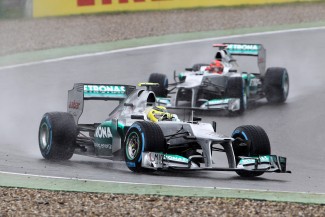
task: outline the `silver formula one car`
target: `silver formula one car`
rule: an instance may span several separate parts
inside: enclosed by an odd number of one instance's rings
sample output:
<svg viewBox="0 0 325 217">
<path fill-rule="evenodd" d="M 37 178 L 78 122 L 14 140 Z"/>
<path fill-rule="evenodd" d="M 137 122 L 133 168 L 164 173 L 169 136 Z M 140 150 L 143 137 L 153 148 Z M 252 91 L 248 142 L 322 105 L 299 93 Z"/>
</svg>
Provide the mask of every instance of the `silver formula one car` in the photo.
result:
<svg viewBox="0 0 325 217">
<path fill-rule="evenodd" d="M 146 83 L 141 85 L 147 88 L 137 90 L 135 86 L 124 85 L 98 84 L 87 84 L 77 83 L 68 94 L 68 101 L 67 112 L 51 112 L 44 114 L 39 127 L 39 146 L 42 156 L 49 160 L 68 160 L 75 154 L 85 155 L 94 157 L 112 159 L 117 156 L 123 156 L 127 166 L 131 171 L 142 172 L 171 169 L 178 170 L 197 170 L 234 171 L 241 176 L 259 176 L 266 172 L 286 173 L 286 158 L 271 154 L 270 142 L 264 130 L 260 126 L 247 125 L 236 128 L 230 136 L 223 136 L 216 132 L 216 123 L 201 123 L 194 118 L 189 122 L 181 121 L 172 114 L 162 111 L 155 113 L 155 108 L 158 108 L 155 95 L 149 88 L 158 84 Z M 119 104 L 102 123 L 79 124 L 79 118 L 83 112 L 85 100 L 119 100 Z M 227 158 L 229 167 L 222 168 L 215 164 L 212 157 L 214 152 L 224 152 Z M 148 111 L 155 116 L 157 122 L 153 122 L 148 117 Z"/>
<path fill-rule="evenodd" d="M 212 64 L 196 64 L 191 68 L 187 68 L 185 72 L 178 73 L 174 73 L 174 79 L 176 83 L 168 84 L 168 79 L 165 74 L 155 73 L 151 74 L 149 78 L 149 82 L 155 82 L 161 85 L 152 89 L 156 94 L 159 103 L 170 108 L 182 108 L 217 110 L 227 110 L 233 114 L 241 114 L 246 110 L 248 103 L 254 101 L 265 98 L 271 103 L 282 103 L 286 101 L 289 91 L 289 77 L 286 69 L 279 67 L 271 67 L 266 70 L 266 51 L 262 44 L 250 44 L 225 43 L 213 45 L 219 49 L 215 56 L 215 61 L 220 62 L 222 66 L 221 71 L 210 70 L 215 66 Z M 241 63 L 249 63 L 249 57 L 256 57 L 257 61 L 258 69 L 247 71 L 239 67 L 237 62 L 233 57 L 235 56 L 247 57 Z"/>
</svg>

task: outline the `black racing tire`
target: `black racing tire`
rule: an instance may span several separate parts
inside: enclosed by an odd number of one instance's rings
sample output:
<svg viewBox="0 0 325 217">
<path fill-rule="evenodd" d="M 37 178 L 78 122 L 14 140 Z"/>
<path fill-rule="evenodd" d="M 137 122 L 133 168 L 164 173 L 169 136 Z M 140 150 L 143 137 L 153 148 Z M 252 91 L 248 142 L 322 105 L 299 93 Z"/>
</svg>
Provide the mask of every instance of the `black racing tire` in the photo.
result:
<svg viewBox="0 0 325 217">
<path fill-rule="evenodd" d="M 128 130 L 125 137 L 124 143 L 124 147 L 125 161 L 127 166 L 131 171 L 136 172 L 153 172 L 153 169 L 143 168 L 141 167 L 142 157 L 142 152 L 161 152 L 165 153 L 167 148 L 165 139 L 163 133 L 161 129 L 157 124 L 150 122 L 141 121 L 137 121 L 132 124 Z"/>
<path fill-rule="evenodd" d="M 268 68 L 264 77 L 264 91 L 267 99 L 269 103 L 281 103 L 285 102 L 288 96 L 289 92 L 289 76 L 287 71 L 285 68 L 275 67 L 270 67 L 272 68 Z"/>
<path fill-rule="evenodd" d="M 160 85 L 156 87 L 151 87 L 151 89 L 155 94 L 158 97 L 167 97 L 168 91 L 168 79 L 166 75 L 165 74 L 155 73 L 151 73 L 149 77 L 149 82 L 152 83 L 157 83 Z"/>
<path fill-rule="evenodd" d="M 200 68 L 203 66 L 209 66 L 209 64 L 203 63 L 196 63 L 198 64 L 194 64 L 192 67 L 192 71 L 197 72 L 195 71 L 200 71 Z"/>
<path fill-rule="evenodd" d="M 242 77 L 229 77 L 226 89 L 226 97 L 229 98 L 240 98 L 240 109 L 236 111 L 230 111 L 229 109 L 229 113 L 232 115 L 240 115 L 244 113 L 247 108 L 247 97 L 245 81 Z"/>
<path fill-rule="evenodd" d="M 191 89 L 187 89 L 179 88 L 176 93 L 175 100 L 175 105 L 176 107 L 179 106 L 179 102 L 182 101 L 191 102 L 192 98 L 192 91 Z"/>
<path fill-rule="evenodd" d="M 63 112 L 52 112 L 44 114 L 40 122 L 38 138 L 39 138 L 39 147 L 42 155 L 45 159 L 50 160 L 69 160 L 73 155 L 75 148 L 77 133 L 77 127 L 74 120 L 73 116 L 69 113 Z"/>
<path fill-rule="evenodd" d="M 238 156 L 247 156 L 247 157 L 263 155 L 271 155 L 271 149 L 269 139 L 264 129 L 259 126 L 249 125 L 244 125 L 236 128 L 233 132 L 232 137 L 236 140 L 232 143 L 237 165 L 239 163 L 240 157 Z M 238 171 L 236 171 L 239 176 L 246 177 L 254 177 L 262 175 L 264 172 L 239 171 Z"/>
</svg>

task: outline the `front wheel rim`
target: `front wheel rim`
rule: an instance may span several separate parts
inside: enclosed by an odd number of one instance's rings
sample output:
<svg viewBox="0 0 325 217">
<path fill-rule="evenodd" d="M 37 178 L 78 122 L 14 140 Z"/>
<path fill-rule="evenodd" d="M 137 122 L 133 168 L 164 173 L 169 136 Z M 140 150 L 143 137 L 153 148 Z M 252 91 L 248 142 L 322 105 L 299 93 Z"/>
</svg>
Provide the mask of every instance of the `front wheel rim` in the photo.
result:
<svg viewBox="0 0 325 217">
<path fill-rule="evenodd" d="M 132 133 L 128 136 L 126 144 L 126 150 L 127 158 L 130 160 L 134 160 L 138 154 L 139 150 L 140 143 L 138 134 L 136 133 Z"/>
</svg>

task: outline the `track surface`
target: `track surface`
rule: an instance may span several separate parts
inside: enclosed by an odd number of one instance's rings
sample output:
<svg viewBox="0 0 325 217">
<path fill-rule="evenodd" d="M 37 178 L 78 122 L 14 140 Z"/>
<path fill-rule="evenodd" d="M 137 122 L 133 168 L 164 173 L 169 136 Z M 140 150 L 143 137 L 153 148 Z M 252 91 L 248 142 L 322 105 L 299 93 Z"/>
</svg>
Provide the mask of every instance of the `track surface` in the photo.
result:
<svg viewBox="0 0 325 217">
<path fill-rule="evenodd" d="M 324 164 L 325 148 L 324 144 L 325 120 L 324 106 L 325 102 L 325 62 L 323 57 L 324 48 L 325 29 L 318 30 L 298 31 L 283 33 L 237 37 L 226 41 L 261 43 L 267 48 L 267 66 L 280 66 L 288 68 L 290 79 L 290 91 L 287 103 L 283 105 L 268 105 L 264 99 L 251 108 L 241 117 L 227 117 L 210 112 L 200 114 L 204 121 L 218 121 L 218 131 L 229 136 L 237 126 L 245 124 L 253 124 L 262 126 L 267 132 L 270 138 L 272 149 L 272 153 L 288 157 L 288 169 L 292 170 L 293 174 L 266 174 L 258 178 L 244 179 L 231 172 L 215 172 L 183 173 L 167 172 L 150 175 L 131 173 L 122 162 L 111 162 L 104 160 L 75 155 L 69 162 L 50 162 L 43 160 L 38 148 L 37 136 L 39 122 L 43 114 L 48 111 L 66 111 L 67 90 L 72 88 L 73 84 L 78 82 L 101 83 L 117 83 L 136 84 L 141 81 L 146 81 L 150 73 L 156 72 L 169 74 L 171 80 L 173 70 L 180 71 L 194 63 L 205 62 L 212 59 L 216 50 L 211 47 L 212 43 L 220 43 L 225 40 L 215 40 L 136 50 L 39 64 L 8 69 L 0 69 L 0 79 L 2 83 L 0 87 L 1 110 L 0 129 L 1 134 L 0 149 L 0 170 L 4 171 L 33 174 L 77 178 L 172 185 L 200 186 L 305 192 L 325 193 L 325 173 Z M 97 102 L 93 104 L 87 104 L 87 109 L 80 122 L 97 122 L 105 118 L 111 109 L 109 104 L 102 102 Z"/>
</svg>

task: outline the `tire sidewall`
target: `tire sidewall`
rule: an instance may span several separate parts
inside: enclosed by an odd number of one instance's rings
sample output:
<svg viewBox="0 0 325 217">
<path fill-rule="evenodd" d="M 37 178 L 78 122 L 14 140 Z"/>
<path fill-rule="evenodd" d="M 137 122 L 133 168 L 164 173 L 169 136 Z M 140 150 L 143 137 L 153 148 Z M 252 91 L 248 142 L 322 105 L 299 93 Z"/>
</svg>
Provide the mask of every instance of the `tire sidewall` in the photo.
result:
<svg viewBox="0 0 325 217">
<path fill-rule="evenodd" d="M 42 119 L 40 124 L 39 131 L 39 136 L 38 134 L 39 142 L 39 146 L 42 156 L 47 159 L 49 156 L 52 149 L 53 141 L 53 136 L 52 125 L 47 114 L 45 114 Z M 41 137 L 41 133 L 43 129 L 43 128 L 47 128 L 46 131 L 47 129 L 46 135 L 47 133 L 46 140 L 47 144 L 45 145 L 43 144 L 44 142 Z"/>
<path fill-rule="evenodd" d="M 289 77 L 286 69 L 284 69 L 282 77 L 282 86 L 281 84 L 283 96 L 282 97 L 282 98 L 284 102 L 287 98 L 289 93 L 289 86 L 290 88 L 289 81 Z"/>
<path fill-rule="evenodd" d="M 248 99 L 246 87 L 246 82 L 243 78 L 242 80 L 243 83 L 242 86 L 243 84 L 242 89 L 242 95 L 240 101 L 240 113 L 242 113 L 247 109 Z"/>
<path fill-rule="evenodd" d="M 77 133 L 77 127 L 71 114 L 64 112 L 51 112 L 45 114 L 42 119 L 40 123 L 38 136 L 39 142 L 39 147 L 42 155 L 45 159 L 50 160 L 66 160 L 70 159 L 73 155 L 75 149 Z M 45 146 L 44 141 L 47 141 Z"/>
<path fill-rule="evenodd" d="M 266 74 L 264 78 L 264 91 L 268 102 L 273 103 L 281 103 L 285 102 L 288 96 L 289 92 L 289 76 L 287 70 L 284 68 L 276 67 L 272 67 L 267 69 Z"/>
<path fill-rule="evenodd" d="M 248 126 L 240 126 L 235 129 L 232 135 L 233 139 L 234 137 L 235 139 L 236 135 L 243 139 L 244 139 L 245 142 L 250 143 L 248 149 L 247 156 L 251 156 L 266 155 L 271 154 L 269 140 L 264 130 L 263 129 L 256 126 L 251 126 L 254 127 L 260 131 L 263 130 L 263 134 L 260 132 L 257 133 L 259 137 L 258 139 L 263 141 L 263 145 L 264 146 L 260 147 L 261 144 L 256 145 L 255 143 L 258 141 L 254 141 L 257 139 L 256 136 L 252 135 L 252 132 L 249 132 L 244 128 Z"/>
<path fill-rule="evenodd" d="M 144 134 L 140 125 L 136 124 L 133 124 L 128 130 L 126 134 L 125 141 L 125 148 L 124 146 L 125 152 L 125 160 L 128 167 L 129 168 L 132 170 L 141 167 L 142 155 L 143 150 L 144 152 L 145 144 L 145 139 Z M 138 142 L 139 144 L 137 148 L 136 155 L 132 158 L 130 157 L 129 152 L 130 145 L 129 142 L 131 138 L 131 136 L 137 136 Z"/>
<path fill-rule="evenodd" d="M 154 93 L 155 93 L 157 97 L 167 97 L 168 93 L 168 79 L 166 75 L 165 74 L 155 73 L 151 73 L 149 77 L 148 82 L 154 83 L 158 83 L 160 85 L 157 87 L 153 87 L 151 88 Z"/>
<path fill-rule="evenodd" d="M 269 140 L 265 131 L 261 128 L 257 126 L 240 126 L 242 127 L 237 127 L 234 131 L 232 135 L 233 138 L 237 138 L 239 137 L 243 139 L 248 146 L 246 151 L 244 147 L 237 146 L 233 146 L 234 154 L 235 154 L 236 164 L 238 164 L 240 159 L 239 156 L 245 156 L 249 157 L 263 155 L 270 155 L 271 153 L 270 145 Z M 243 177 L 255 177 L 264 174 L 264 172 L 260 171 L 236 171 L 237 174 Z M 250 130 L 250 132 L 246 129 L 244 129 L 248 127 L 255 127 L 254 131 Z M 259 145 L 263 144 L 263 146 L 258 146 L 254 143 L 256 143 L 255 139 L 262 143 L 257 145 Z M 252 134 L 253 132 L 257 133 L 253 136 Z"/>
</svg>

